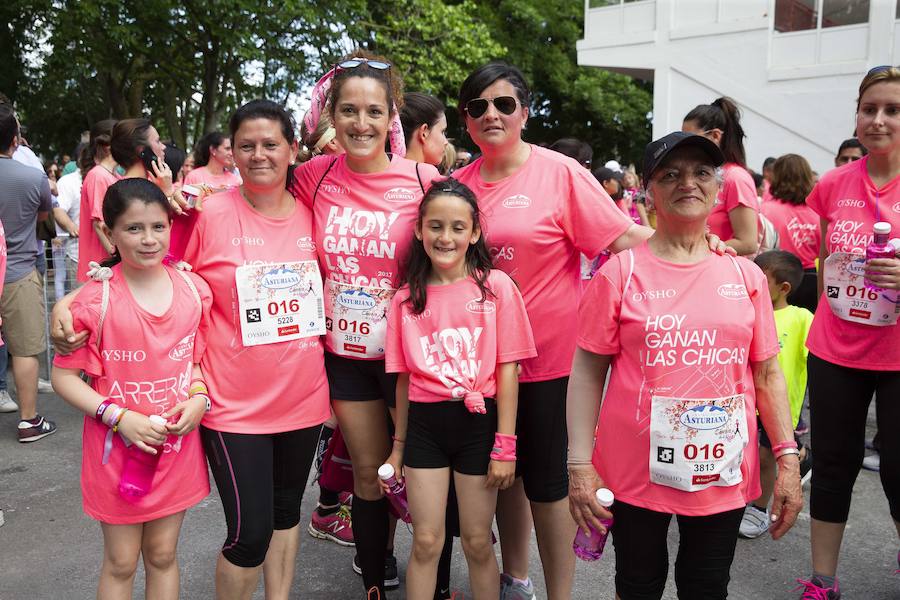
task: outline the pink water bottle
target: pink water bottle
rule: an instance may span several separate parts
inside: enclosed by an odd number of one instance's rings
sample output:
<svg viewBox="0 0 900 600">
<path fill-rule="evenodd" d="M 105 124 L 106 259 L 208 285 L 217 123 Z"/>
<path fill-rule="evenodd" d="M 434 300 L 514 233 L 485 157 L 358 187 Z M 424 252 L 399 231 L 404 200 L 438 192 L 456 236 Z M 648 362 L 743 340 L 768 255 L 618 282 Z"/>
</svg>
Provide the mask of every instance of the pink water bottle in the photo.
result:
<svg viewBox="0 0 900 600">
<path fill-rule="evenodd" d="M 134 502 L 139 500 L 148 494 L 152 488 L 153 479 L 160 459 L 164 450 L 164 445 L 156 446 L 157 454 L 150 454 L 138 448 L 136 444 L 131 444 L 126 451 L 126 458 L 122 471 L 118 488 L 121 496 L 127 500 Z M 165 425 L 167 420 L 158 415 L 152 415 L 148 417 L 154 424 Z"/>
<path fill-rule="evenodd" d="M 411 520 L 409 512 L 405 486 L 396 479 L 393 465 L 386 463 L 379 467 L 378 471 L 378 475 L 381 480 L 387 484 L 389 489 L 386 495 L 394 515 L 405 522 L 410 524 Z"/>
<path fill-rule="evenodd" d="M 866 247 L 866 259 L 869 260 L 880 258 L 894 258 L 896 251 L 895 247 L 890 243 L 891 224 L 886 222 L 879 222 L 874 224 L 874 230 L 873 241 Z M 866 288 L 875 291 L 882 291 L 882 288 L 866 279 L 864 281 Z"/>
<path fill-rule="evenodd" d="M 585 561 L 597 561 L 602 555 L 603 551 L 608 535 L 609 530 L 613 524 L 613 518 L 599 520 L 607 528 L 607 533 L 601 533 L 589 525 L 590 531 L 590 535 L 585 535 L 582 529 L 578 528 L 575 539 L 573 543 L 573 550 L 577 557 Z M 596 498 L 599 504 L 605 508 L 611 507 L 614 502 L 614 495 L 608 488 L 601 488 L 596 491 Z"/>
</svg>

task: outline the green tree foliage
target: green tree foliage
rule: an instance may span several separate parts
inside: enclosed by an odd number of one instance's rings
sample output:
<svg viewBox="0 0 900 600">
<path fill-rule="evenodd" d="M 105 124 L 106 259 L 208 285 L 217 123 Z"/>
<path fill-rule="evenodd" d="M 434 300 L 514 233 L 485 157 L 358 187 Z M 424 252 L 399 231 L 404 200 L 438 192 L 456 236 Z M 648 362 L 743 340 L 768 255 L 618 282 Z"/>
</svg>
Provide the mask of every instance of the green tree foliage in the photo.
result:
<svg viewBox="0 0 900 600">
<path fill-rule="evenodd" d="M 455 107 L 459 84 L 472 69 L 492 59 L 504 59 L 522 68 L 533 87 L 532 117 L 525 135 L 530 142 L 547 143 L 569 135 L 590 142 L 598 158 L 619 157 L 636 160 L 650 135 L 651 96 L 648 86 L 621 75 L 576 65 L 575 42 L 582 36 L 584 3 L 578 0 L 335 0 L 326 3 L 307 0 L 140 0 L 13 0 L 0 10 L 8 25 L 0 31 L 0 47 L 11 59 L 0 74 L 0 88 L 15 100 L 32 141 L 43 153 L 70 152 L 81 131 L 100 118 L 149 116 L 163 135 L 184 147 L 205 132 L 223 127 L 233 108 L 256 96 L 283 102 L 300 96 L 340 55 L 358 44 L 387 56 L 404 77 L 407 89 L 429 92 L 447 102 L 451 133 L 471 147 L 458 122 Z"/>
</svg>

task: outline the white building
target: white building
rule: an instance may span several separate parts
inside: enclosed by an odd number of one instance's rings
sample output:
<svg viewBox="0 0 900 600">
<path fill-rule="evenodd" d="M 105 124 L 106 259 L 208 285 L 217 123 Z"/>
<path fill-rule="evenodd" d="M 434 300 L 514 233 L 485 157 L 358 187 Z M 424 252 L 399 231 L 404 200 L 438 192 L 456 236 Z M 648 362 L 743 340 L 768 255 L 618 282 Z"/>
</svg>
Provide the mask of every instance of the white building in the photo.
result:
<svg viewBox="0 0 900 600">
<path fill-rule="evenodd" d="M 577 45 L 579 65 L 604 68 L 654 82 L 653 139 L 680 128 L 684 116 L 696 105 L 709 103 L 719 96 L 731 96 L 741 106 L 749 167 L 760 171 L 764 158 L 792 152 L 805 156 L 820 174 L 833 167 L 833 157 L 841 141 L 854 135 L 856 91 L 864 73 L 873 66 L 900 63 L 900 0 L 585 0 L 585 36 Z"/>
</svg>

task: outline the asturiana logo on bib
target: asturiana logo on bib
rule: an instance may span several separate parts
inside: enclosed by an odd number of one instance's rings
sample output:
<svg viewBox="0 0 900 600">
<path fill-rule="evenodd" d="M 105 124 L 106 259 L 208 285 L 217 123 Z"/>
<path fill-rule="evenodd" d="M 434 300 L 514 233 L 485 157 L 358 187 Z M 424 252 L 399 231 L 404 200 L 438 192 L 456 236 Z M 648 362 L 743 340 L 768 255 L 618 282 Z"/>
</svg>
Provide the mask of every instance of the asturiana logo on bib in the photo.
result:
<svg viewBox="0 0 900 600">
<path fill-rule="evenodd" d="M 489 300 L 484 300 L 483 302 L 479 299 L 473 299 L 468 302 L 465 307 L 468 312 L 478 314 L 490 314 L 496 312 L 496 306 L 494 302 Z"/>
<path fill-rule="evenodd" d="M 288 289 L 300 283 L 301 279 L 299 275 L 294 271 L 287 268 L 275 268 L 265 274 L 262 278 L 261 285 L 268 289 Z"/>
<path fill-rule="evenodd" d="M 680 417 L 680 422 L 687 427 L 698 430 L 712 430 L 720 428 L 727 423 L 729 419 L 729 415 L 727 411 L 721 407 L 710 404 L 711 405 L 703 405 L 692 408 L 682 413 Z"/>
<path fill-rule="evenodd" d="M 337 300 L 340 305 L 353 310 L 367 310 L 376 307 L 376 302 L 374 298 L 361 290 L 348 290 L 339 294 Z"/>
<path fill-rule="evenodd" d="M 717 292 L 723 298 L 734 300 L 746 298 L 748 297 L 746 287 L 742 284 L 731 283 L 727 284 L 723 284 L 718 287 Z"/>
<path fill-rule="evenodd" d="M 175 361 L 179 362 L 184 360 L 191 355 L 193 351 L 194 333 L 190 333 L 181 340 L 172 348 L 168 354 L 169 358 Z"/>
<path fill-rule="evenodd" d="M 297 239 L 296 243 L 298 248 L 302 251 L 314 252 L 316 250 L 316 246 L 314 240 L 309 236 L 305 236 Z"/>
<path fill-rule="evenodd" d="M 523 194 L 519 194 L 508 197 L 502 201 L 502 205 L 506 208 L 527 208 L 531 206 L 531 199 Z"/>
<path fill-rule="evenodd" d="M 897 202 L 892 206 L 892 210 L 895 212 L 900 213 L 900 202 Z"/>
<path fill-rule="evenodd" d="M 397 188 L 393 188 L 387 191 L 384 195 L 384 199 L 389 202 L 411 202 L 415 200 L 415 193 L 407 188 Z"/>
<path fill-rule="evenodd" d="M 859 258 L 854 260 L 847 263 L 846 268 L 847 272 L 859 276 L 864 276 L 865 272 L 865 263 L 866 261 L 864 257 Z"/>
</svg>

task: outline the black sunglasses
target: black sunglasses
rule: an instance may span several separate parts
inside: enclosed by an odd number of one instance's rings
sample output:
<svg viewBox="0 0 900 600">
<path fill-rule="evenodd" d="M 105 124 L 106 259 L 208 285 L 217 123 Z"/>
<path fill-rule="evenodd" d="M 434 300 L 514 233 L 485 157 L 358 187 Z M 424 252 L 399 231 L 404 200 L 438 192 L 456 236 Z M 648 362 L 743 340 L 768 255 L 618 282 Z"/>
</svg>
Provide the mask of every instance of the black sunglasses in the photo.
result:
<svg viewBox="0 0 900 600">
<path fill-rule="evenodd" d="M 900 67 L 895 67 L 891 65 L 882 65 L 871 68 L 867 73 L 867 76 L 884 71 L 887 71 L 894 68 L 900 68 Z"/>
<path fill-rule="evenodd" d="M 518 100 L 511 96 L 500 96 L 492 99 L 486 98 L 478 98 L 470 100 L 466 103 L 465 111 L 471 117 L 476 119 L 481 117 L 487 112 L 489 104 L 493 104 L 496 109 L 501 113 L 505 115 L 512 115 L 516 110 L 518 106 Z"/>
<path fill-rule="evenodd" d="M 337 67 L 346 70 L 356 68 L 364 64 L 374 69 L 381 70 L 389 70 L 392 64 L 382 61 L 372 60 L 362 57 L 354 58 L 343 61 L 337 64 Z"/>
</svg>

